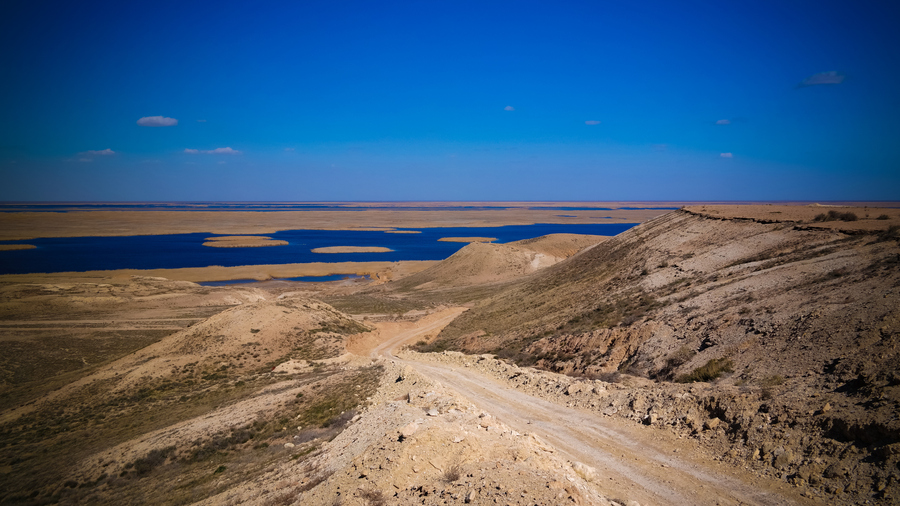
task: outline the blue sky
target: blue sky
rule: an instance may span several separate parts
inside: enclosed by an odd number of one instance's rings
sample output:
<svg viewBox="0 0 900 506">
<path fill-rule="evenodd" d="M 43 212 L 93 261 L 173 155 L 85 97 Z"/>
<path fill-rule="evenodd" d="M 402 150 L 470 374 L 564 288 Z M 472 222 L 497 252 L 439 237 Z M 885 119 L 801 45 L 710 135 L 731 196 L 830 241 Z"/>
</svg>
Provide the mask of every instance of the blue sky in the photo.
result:
<svg viewBox="0 0 900 506">
<path fill-rule="evenodd" d="M 896 2 L 576 2 L 108 2 L 50 2 L 35 0 L 5 4 L 0 22 L 2 93 L 0 97 L 0 200 L 898 200 L 900 193 L 900 8 Z"/>
</svg>

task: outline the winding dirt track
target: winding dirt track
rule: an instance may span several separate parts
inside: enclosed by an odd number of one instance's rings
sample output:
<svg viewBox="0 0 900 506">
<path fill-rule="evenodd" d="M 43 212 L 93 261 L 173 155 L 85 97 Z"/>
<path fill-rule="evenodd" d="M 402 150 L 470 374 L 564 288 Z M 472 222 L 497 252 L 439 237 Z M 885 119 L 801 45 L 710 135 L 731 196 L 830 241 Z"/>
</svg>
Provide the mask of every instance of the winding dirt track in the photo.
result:
<svg viewBox="0 0 900 506">
<path fill-rule="evenodd" d="M 754 504 L 762 505 L 805 504 L 810 502 L 782 482 L 764 479 L 709 459 L 698 453 L 696 443 L 677 439 L 670 433 L 663 430 L 637 426 L 632 422 L 567 407 L 528 395 L 465 368 L 399 359 L 390 352 L 402 345 L 414 342 L 426 335 L 436 333 L 462 312 L 464 308 L 453 308 L 429 316 L 415 323 L 379 325 L 379 342 L 371 348 L 370 356 L 381 356 L 412 366 L 421 373 L 454 390 L 516 431 L 535 434 L 571 460 L 584 463 L 597 469 L 597 485 L 607 497 L 639 501 L 641 505 Z"/>
</svg>

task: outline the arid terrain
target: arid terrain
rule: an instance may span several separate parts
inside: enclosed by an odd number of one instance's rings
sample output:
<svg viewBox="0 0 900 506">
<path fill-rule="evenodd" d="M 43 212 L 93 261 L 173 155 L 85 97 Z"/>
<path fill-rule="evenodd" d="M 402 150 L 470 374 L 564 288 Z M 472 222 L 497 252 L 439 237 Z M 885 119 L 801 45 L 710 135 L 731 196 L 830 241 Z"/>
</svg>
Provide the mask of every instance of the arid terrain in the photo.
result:
<svg viewBox="0 0 900 506">
<path fill-rule="evenodd" d="M 900 499 L 900 211 L 893 207 L 735 206 L 706 204 L 645 216 L 642 224 L 612 238 L 559 234 L 505 244 L 474 242 L 444 261 L 345 266 L 348 272 L 372 274 L 371 279 L 308 283 L 267 280 L 285 270 L 326 272 L 330 267 L 247 266 L 229 274 L 263 282 L 206 288 L 190 281 L 209 279 L 203 269 L 0 276 L 0 477 L 0 504 L 256 504 L 261 505 L 512 504 L 687 505 L 702 504 L 896 504 Z M 242 235 L 279 230 L 278 224 L 212 228 L 173 221 L 163 227 Z M 24 237 L 30 213 L 12 213 L 19 222 L 5 236 Z M 367 227 L 401 227 L 375 213 L 358 224 Z M 408 214 L 403 228 L 428 216 Z M 36 228 L 52 234 L 59 223 Z"/>
</svg>

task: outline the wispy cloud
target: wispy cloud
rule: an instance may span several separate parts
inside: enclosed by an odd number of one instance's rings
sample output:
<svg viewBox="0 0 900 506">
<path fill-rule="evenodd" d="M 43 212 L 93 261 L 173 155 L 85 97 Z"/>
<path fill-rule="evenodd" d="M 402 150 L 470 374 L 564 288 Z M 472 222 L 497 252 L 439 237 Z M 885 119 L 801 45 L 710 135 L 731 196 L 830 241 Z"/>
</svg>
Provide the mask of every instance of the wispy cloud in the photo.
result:
<svg viewBox="0 0 900 506">
<path fill-rule="evenodd" d="M 218 148 L 208 151 L 204 151 L 204 153 L 211 154 L 225 154 L 232 155 L 241 153 L 241 151 L 235 150 L 230 147 L 226 147 L 222 148 Z"/>
<path fill-rule="evenodd" d="M 720 157 L 725 158 L 733 158 L 733 154 L 730 152 L 726 152 L 724 153 L 720 153 Z"/>
<path fill-rule="evenodd" d="M 184 153 L 189 154 L 218 154 L 235 155 L 243 153 L 239 150 L 235 150 L 230 147 L 225 147 L 223 148 L 218 148 L 210 150 L 201 150 L 188 148 L 184 149 Z"/>
<path fill-rule="evenodd" d="M 291 152 L 295 151 L 295 148 L 291 147 L 288 147 L 283 149 L 287 152 Z"/>
<path fill-rule="evenodd" d="M 807 78 L 797 85 L 798 88 L 820 85 L 826 85 L 841 84 L 846 76 L 842 73 L 837 71 L 829 71 L 815 74 Z"/>
<path fill-rule="evenodd" d="M 503 110 L 508 111 L 513 111 L 516 109 L 512 106 L 509 105 L 503 108 L 505 109 Z"/>
<path fill-rule="evenodd" d="M 716 125 L 729 125 L 731 124 L 731 120 L 727 119 L 720 119 L 715 122 Z"/>
<path fill-rule="evenodd" d="M 92 162 L 96 156 L 109 156 L 117 154 L 112 150 L 108 148 L 101 150 L 90 150 L 78 153 L 79 158 L 77 160 L 81 162 Z"/>
<path fill-rule="evenodd" d="M 204 123 L 208 121 L 205 119 L 199 119 L 195 121 L 202 123 Z"/>
<path fill-rule="evenodd" d="M 597 125 L 601 124 L 601 121 L 597 120 L 588 120 L 584 122 L 587 125 Z"/>
<path fill-rule="evenodd" d="M 89 150 L 79 154 L 85 155 L 96 156 L 104 156 L 113 155 L 116 153 L 112 150 L 108 148 L 103 150 Z"/>
<path fill-rule="evenodd" d="M 151 116 L 149 117 L 143 117 L 137 120 L 137 124 L 141 126 L 152 127 L 163 127 L 174 126 L 178 124 L 178 120 L 174 118 L 165 117 L 161 116 Z"/>
</svg>

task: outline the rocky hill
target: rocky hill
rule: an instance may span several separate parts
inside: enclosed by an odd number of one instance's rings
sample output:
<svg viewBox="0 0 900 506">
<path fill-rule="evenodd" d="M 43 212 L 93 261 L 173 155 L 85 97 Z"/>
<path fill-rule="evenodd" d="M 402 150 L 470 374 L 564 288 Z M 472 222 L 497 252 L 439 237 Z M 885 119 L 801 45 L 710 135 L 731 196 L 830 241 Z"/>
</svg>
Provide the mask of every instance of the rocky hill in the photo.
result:
<svg viewBox="0 0 900 506">
<path fill-rule="evenodd" d="M 622 373 L 649 381 L 643 393 L 656 395 L 653 384 L 714 382 L 716 389 L 692 403 L 725 424 L 721 443 L 744 458 L 767 459 L 770 466 L 777 460 L 774 448 L 791 456 L 778 462 L 778 470 L 788 478 L 806 480 L 818 473 L 832 490 L 860 497 L 897 497 L 900 450 L 900 349 L 900 250 L 895 217 L 844 222 L 838 219 L 825 224 L 813 220 L 784 219 L 757 209 L 723 218 L 701 209 L 685 209 L 651 220 L 577 256 L 522 279 L 481 302 L 449 325 L 427 349 L 453 348 L 472 353 L 492 352 L 511 361 L 574 375 L 611 379 Z M 688 407 L 680 406 L 665 423 L 690 429 L 690 420 L 673 414 Z M 658 401 L 675 409 L 677 403 L 662 400 Z"/>
</svg>

